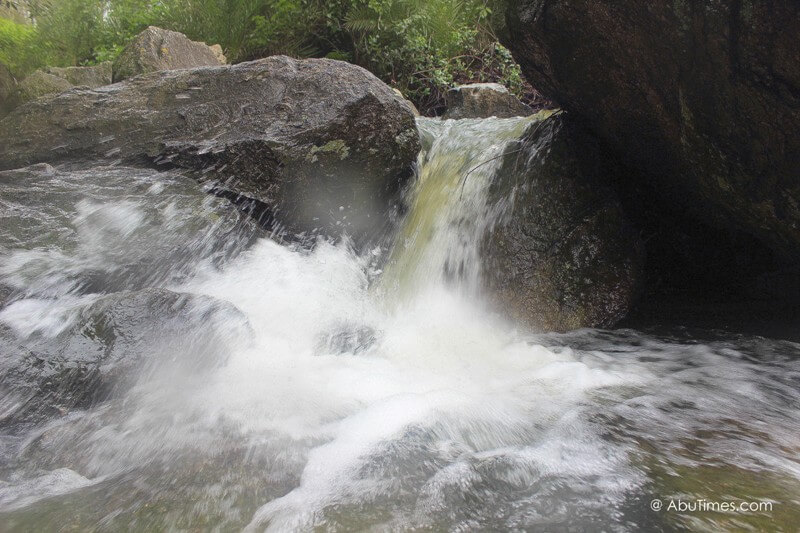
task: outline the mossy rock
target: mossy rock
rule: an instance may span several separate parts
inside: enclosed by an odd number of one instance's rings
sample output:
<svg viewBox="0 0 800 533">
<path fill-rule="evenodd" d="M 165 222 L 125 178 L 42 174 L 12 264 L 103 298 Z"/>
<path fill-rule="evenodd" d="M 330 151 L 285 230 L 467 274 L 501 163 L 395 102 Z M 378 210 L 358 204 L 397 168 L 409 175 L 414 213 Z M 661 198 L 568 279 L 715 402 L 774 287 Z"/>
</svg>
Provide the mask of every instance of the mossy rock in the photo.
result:
<svg viewBox="0 0 800 533">
<path fill-rule="evenodd" d="M 563 331 L 587 327 L 610 327 L 626 315 L 635 302 L 643 282 L 643 249 L 637 232 L 626 218 L 618 199 L 605 183 L 601 172 L 598 148 L 593 138 L 564 113 L 542 113 L 528 128 L 519 141 L 508 148 L 502 165 L 490 190 L 490 203 L 503 212 L 502 218 L 487 237 L 484 245 L 485 273 L 491 298 L 504 314 L 538 331 Z"/>
</svg>

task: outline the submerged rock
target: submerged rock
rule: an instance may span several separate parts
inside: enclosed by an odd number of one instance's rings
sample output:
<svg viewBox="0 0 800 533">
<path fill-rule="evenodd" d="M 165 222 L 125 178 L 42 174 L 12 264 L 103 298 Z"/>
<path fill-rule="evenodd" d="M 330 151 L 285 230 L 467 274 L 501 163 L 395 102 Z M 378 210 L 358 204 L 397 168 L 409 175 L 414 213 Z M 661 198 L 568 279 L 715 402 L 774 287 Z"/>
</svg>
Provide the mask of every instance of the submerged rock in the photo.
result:
<svg viewBox="0 0 800 533">
<path fill-rule="evenodd" d="M 446 93 L 447 110 L 443 118 L 447 119 L 484 118 L 495 116 L 499 118 L 505 118 L 530 115 L 534 112 L 530 107 L 524 104 L 512 94 L 502 85 L 495 83 L 478 83 L 458 86 L 451 89 Z"/>
<path fill-rule="evenodd" d="M 490 203 L 503 213 L 499 221 L 489 234 L 484 245 L 485 276 L 490 295 L 506 315 L 538 330 L 563 331 L 585 327 L 609 327 L 624 317 L 634 303 L 643 279 L 643 259 L 642 246 L 637 233 L 628 222 L 614 193 L 602 181 L 596 142 L 561 112 L 553 116 L 532 123 L 517 143 L 511 145 L 490 189 Z"/>
<path fill-rule="evenodd" d="M 322 334 L 318 339 L 316 350 L 317 354 L 324 355 L 331 354 L 335 355 L 350 354 L 357 354 L 367 350 L 377 343 L 378 333 L 372 326 L 348 323 L 343 323 Z"/>
<path fill-rule="evenodd" d="M 800 116 L 800 3 L 793 0 L 770 2 L 662 2 L 577 0 L 515 0 L 509 3 L 507 44 L 531 84 L 578 117 L 626 163 L 644 172 L 626 179 L 655 182 L 649 208 L 669 213 L 681 209 L 714 226 L 746 231 L 788 258 L 800 256 Z"/>
<path fill-rule="evenodd" d="M 147 289 L 139 291 L 122 292 L 103 297 L 81 311 L 72 326 L 54 337 L 37 334 L 24 338 L 19 337 L 7 327 L 0 323 L 0 383 L 5 391 L 0 400 L 3 418 L 8 422 L 33 420 L 75 408 L 86 408 L 128 389 L 140 379 L 148 379 L 148 374 L 178 370 L 183 374 L 202 371 L 225 362 L 226 355 L 235 343 L 248 342 L 252 331 L 246 318 L 234 306 L 208 297 L 178 293 L 162 289 Z"/>
<path fill-rule="evenodd" d="M 41 162 L 70 161 L 154 163 L 191 169 L 199 179 L 216 181 L 217 189 L 235 198 L 256 200 L 293 233 L 321 229 L 331 232 L 358 235 L 378 230 L 391 213 L 403 181 L 410 176 L 420 144 L 413 113 L 389 87 L 362 68 L 339 61 L 320 59 L 298 61 L 281 55 L 257 61 L 235 65 L 153 73 L 95 90 L 79 88 L 20 107 L 0 122 L 0 168 L 7 169 Z"/>
<path fill-rule="evenodd" d="M 114 63 L 113 70 L 113 78 L 115 82 L 120 81 L 142 74 L 159 71 L 210 66 L 217 66 L 226 62 L 220 46 L 211 47 L 201 42 L 192 41 L 181 33 L 150 26 L 135 37 L 125 48 Z"/>
<path fill-rule="evenodd" d="M 134 290 L 149 286 L 171 286 L 181 283 L 198 265 L 208 262 L 218 268 L 247 248 L 254 240 L 266 235 L 251 218 L 231 207 L 225 199 L 210 196 L 198 182 L 180 172 L 95 164 L 87 169 L 40 164 L 0 173 L 0 306 L 5 283 L 15 291 L 13 296 L 48 299 L 69 294 L 73 296 Z"/>
</svg>

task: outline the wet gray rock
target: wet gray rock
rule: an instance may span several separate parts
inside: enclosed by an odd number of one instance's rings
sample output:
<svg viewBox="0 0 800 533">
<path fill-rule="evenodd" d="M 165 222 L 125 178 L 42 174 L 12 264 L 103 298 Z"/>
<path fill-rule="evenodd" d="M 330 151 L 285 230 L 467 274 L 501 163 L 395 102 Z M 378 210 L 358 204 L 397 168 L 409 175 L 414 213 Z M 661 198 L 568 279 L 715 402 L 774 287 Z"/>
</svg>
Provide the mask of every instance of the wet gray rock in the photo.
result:
<svg viewBox="0 0 800 533">
<path fill-rule="evenodd" d="M 142 74 L 166 70 L 181 69 L 209 66 L 217 66 L 226 62 L 220 46 L 211 47 L 201 42 L 192 41 L 181 33 L 151 26 L 139 34 L 128 44 L 114 63 L 113 68 L 113 78 L 115 82 L 120 81 Z"/>
<path fill-rule="evenodd" d="M 561 112 L 543 120 L 532 123 L 518 142 L 510 147 L 490 189 L 490 203 L 504 214 L 501 220 L 491 231 L 484 244 L 485 270 L 489 293 L 500 310 L 515 320 L 541 331 L 564 331 L 586 327 L 609 327 L 624 317 L 635 302 L 643 282 L 643 249 L 637 232 L 626 219 L 619 201 L 603 180 L 598 149 L 595 140 Z"/>
<path fill-rule="evenodd" d="M 63 161 L 122 162 L 191 169 L 198 179 L 215 183 L 218 190 L 265 205 L 272 216 L 293 233 L 320 229 L 336 233 L 365 234 L 380 228 L 397 203 L 399 189 L 411 174 L 420 145 L 413 112 L 390 88 L 361 67 L 328 59 L 295 60 L 281 55 L 249 63 L 153 73 L 97 89 L 79 88 L 22 106 L 0 121 L 0 169 L 16 168 L 34 163 Z"/>
<path fill-rule="evenodd" d="M 104 86 L 112 83 L 112 63 L 108 61 L 91 66 L 79 67 L 78 66 L 66 67 L 47 67 L 42 70 L 46 73 L 65 79 L 74 86 L 84 86 L 92 88 Z"/>
<path fill-rule="evenodd" d="M 223 363 L 232 346 L 250 341 L 251 329 L 244 315 L 231 305 L 208 297 L 178 293 L 162 289 L 147 289 L 139 291 L 126 291 L 103 297 L 79 312 L 72 326 L 53 338 L 37 334 L 25 338 L 20 337 L 0 322 L 0 384 L 5 392 L 0 397 L 4 422 L 20 422 L 36 420 L 76 408 L 85 408 L 114 396 L 153 374 L 177 370 L 183 374 L 198 373 Z"/>
<path fill-rule="evenodd" d="M 530 107 L 524 104 L 512 94 L 502 85 L 495 83 L 480 83 L 457 86 L 451 89 L 445 94 L 447 110 L 443 118 L 448 119 L 479 118 L 486 118 L 494 116 L 501 118 L 506 118 L 518 116 L 529 116 L 534 112 Z"/>
</svg>

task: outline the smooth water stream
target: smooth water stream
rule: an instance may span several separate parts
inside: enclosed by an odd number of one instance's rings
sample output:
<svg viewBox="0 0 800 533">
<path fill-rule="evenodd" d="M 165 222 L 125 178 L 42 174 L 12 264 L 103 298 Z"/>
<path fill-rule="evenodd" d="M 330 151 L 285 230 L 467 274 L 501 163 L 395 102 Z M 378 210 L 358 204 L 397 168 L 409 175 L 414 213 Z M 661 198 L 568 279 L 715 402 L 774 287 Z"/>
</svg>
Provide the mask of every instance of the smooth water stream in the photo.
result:
<svg viewBox="0 0 800 533">
<path fill-rule="evenodd" d="M 487 185 L 500 163 L 494 159 L 531 119 L 440 121 L 419 119 L 427 148 L 394 249 L 355 254 L 347 244 L 320 242 L 312 251 L 276 244 L 249 220 L 184 176 L 117 167 L 78 171 L 45 167 L 0 174 L 0 347 L 1 352 L 0 530 L 359 531 L 582 531 L 795 529 L 800 513 L 800 344 L 712 332 L 699 337 L 680 332 L 655 336 L 630 330 L 535 334 L 488 313 L 481 300 L 477 237 L 496 216 L 484 202 Z M 653 498 L 770 503 L 772 508 L 741 512 L 651 510 Z"/>
</svg>

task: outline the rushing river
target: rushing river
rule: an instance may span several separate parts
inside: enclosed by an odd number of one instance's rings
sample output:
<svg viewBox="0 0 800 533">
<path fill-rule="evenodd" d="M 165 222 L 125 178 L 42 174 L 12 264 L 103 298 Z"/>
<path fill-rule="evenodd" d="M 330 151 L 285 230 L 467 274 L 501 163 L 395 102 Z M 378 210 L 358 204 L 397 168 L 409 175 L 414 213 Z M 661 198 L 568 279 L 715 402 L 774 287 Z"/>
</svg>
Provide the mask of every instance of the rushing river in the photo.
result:
<svg viewBox="0 0 800 533">
<path fill-rule="evenodd" d="M 320 242 L 311 249 L 278 243 L 250 220 L 185 176 L 120 167 L 79 170 L 41 166 L 0 175 L 0 531 L 239 531 L 476 531 L 795 530 L 800 516 L 800 344 L 719 332 L 646 334 L 630 330 L 535 334 L 491 314 L 481 300 L 477 238 L 497 215 L 483 200 L 505 144 L 520 133 L 527 119 L 443 121 L 419 119 L 427 150 L 421 155 L 419 178 L 408 193 L 410 208 L 391 244 L 356 254 L 347 243 Z M 676 501 L 757 503 L 746 511 L 669 510 Z M 654 498 L 665 508 L 652 510 Z"/>
</svg>

